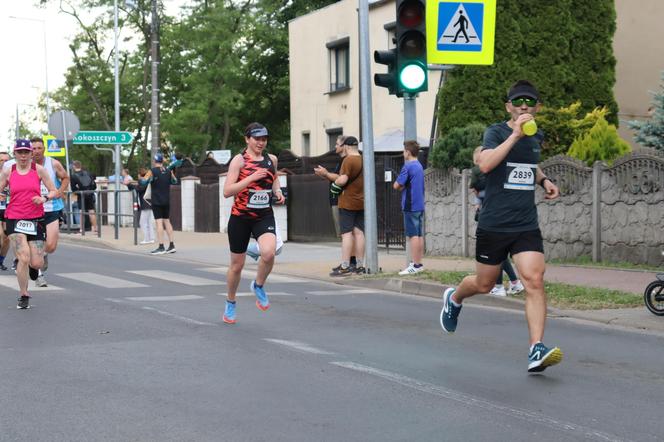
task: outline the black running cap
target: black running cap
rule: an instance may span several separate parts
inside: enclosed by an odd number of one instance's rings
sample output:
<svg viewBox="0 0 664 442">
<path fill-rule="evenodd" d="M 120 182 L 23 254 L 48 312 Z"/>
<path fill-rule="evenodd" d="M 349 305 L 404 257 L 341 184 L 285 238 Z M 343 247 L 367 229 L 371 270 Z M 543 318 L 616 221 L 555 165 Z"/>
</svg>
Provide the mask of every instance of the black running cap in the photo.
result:
<svg viewBox="0 0 664 442">
<path fill-rule="evenodd" d="M 540 96 L 538 91 L 533 85 L 525 83 L 518 83 L 513 86 L 509 89 L 507 96 L 507 101 L 522 97 L 526 97 L 534 99 L 540 101 Z"/>
<path fill-rule="evenodd" d="M 262 137 L 268 137 L 268 131 L 266 127 L 262 126 L 256 126 L 258 127 L 254 127 L 245 134 L 248 137 L 255 137 L 253 138 Z"/>
</svg>

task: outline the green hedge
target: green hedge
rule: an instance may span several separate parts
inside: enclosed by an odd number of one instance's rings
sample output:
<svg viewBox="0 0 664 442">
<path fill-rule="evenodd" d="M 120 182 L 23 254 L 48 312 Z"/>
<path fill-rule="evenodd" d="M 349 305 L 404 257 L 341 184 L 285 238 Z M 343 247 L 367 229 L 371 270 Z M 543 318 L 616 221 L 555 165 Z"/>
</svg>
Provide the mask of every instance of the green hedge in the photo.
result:
<svg viewBox="0 0 664 442">
<path fill-rule="evenodd" d="M 474 121 L 490 124 L 507 118 L 503 103 L 506 91 L 511 84 L 519 79 L 528 79 L 537 86 L 547 106 L 563 107 L 577 101 L 582 103 L 584 113 L 605 105 L 609 110 L 608 121 L 617 125 L 617 105 L 613 93 L 615 78 L 615 61 L 612 48 L 616 14 L 613 0 L 499 0 L 497 6 L 495 60 L 492 66 L 456 66 L 440 93 L 439 125 L 442 135 L 456 127 L 463 127 Z"/>
</svg>

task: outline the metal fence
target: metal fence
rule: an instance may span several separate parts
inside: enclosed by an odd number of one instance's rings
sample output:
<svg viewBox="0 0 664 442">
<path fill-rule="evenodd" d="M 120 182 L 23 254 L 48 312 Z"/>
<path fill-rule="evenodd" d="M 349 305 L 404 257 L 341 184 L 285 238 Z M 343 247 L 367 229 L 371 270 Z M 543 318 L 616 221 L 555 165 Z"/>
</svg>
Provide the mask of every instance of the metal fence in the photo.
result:
<svg viewBox="0 0 664 442">
<path fill-rule="evenodd" d="M 88 221 L 90 216 L 94 216 L 96 221 L 97 229 L 96 235 L 101 239 L 101 226 L 111 224 L 110 220 L 120 219 L 120 225 L 127 223 L 132 225 L 134 232 L 134 244 L 138 244 L 138 235 L 139 215 L 138 196 L 134 190 L 119 190 L 120 197 L 119 201 L 123 200 L 122 195 L 131 194 L 131 205 L 123 211 L 122 204 L 118 205 L 113 204 L 114 209 L 111 213 L 109 201 L 113 201 L 115 193 L 114 189 L 98 189 L 73 192 L 65 192 L 63 215 L 63 221 L 60 227 L 61 232 L 70 233 L 79 233 L 84 236 L 92 223 Z M 94 195 L 95 205 L 91 208 L 85 206 L 85 195 Z M 90 215 L 88 210 L 93 210 L 94 214 Z"/>
</svg>

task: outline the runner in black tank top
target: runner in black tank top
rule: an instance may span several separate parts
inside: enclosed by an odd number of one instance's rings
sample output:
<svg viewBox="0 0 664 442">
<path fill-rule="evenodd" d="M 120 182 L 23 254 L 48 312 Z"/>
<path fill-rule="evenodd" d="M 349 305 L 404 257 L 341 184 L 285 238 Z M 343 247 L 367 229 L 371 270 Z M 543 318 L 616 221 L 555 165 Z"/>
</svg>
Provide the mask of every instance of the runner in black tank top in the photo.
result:
<svg viewBox="0 0 664 442">
<path fill-rule="evenodd" d="M 234 157 L 230 164 L 223 191 L 226 198 L 234 195 L 235 199 L 227 229 L 231 254 L 231 261 L 227 277 L 227 298 L 223 321 L 232 324 L 236 322 L 235 307 L 235 298 L 246 256 L 247 246 L 252 235 L 257 240 L 261 255 L 255 280 L 251 282 L 250 287 L 257 297 L 256 305 L 261 311 L 266 311 L 270 305 L 268 297 L 263 288 L 265 282 L 273 266 L 276 247 L 275 223 L 271 205 L 273 197 L 279 205 L 285 201 L 276 174 L 278 158 L 265 152 L 268 139 L 268 130 L 260 123 L 251 123 L 245 130 L 246 150 Z"/>
</svg>

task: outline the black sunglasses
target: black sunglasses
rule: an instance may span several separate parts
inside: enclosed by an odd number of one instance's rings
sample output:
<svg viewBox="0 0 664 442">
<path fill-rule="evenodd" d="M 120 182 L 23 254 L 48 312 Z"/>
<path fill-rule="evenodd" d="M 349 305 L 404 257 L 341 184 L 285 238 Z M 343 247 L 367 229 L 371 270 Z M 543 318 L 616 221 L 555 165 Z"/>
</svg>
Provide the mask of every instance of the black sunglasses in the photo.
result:
<svg viewBox="0 0 664 442">
<path fill-rule="evenodd" d="M 528 107 L 533 107 L 537 104 L 537 100 L 532 98 L 531 98 L 522 97 L 510 100 L 512 105 L 516 107 L 520 107 L 521 106 L 525 103 Z"/>
</svg>

